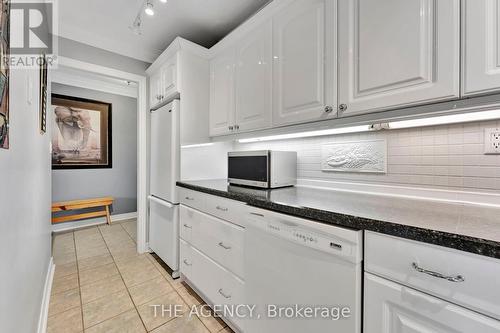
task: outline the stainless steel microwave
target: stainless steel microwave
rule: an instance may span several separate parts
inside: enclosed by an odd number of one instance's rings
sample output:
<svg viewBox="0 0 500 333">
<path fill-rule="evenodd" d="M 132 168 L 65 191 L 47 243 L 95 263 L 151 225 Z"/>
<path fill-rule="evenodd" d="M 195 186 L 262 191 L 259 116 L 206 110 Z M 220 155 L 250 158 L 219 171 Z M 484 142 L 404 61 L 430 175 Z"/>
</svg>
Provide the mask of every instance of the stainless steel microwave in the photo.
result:
<svg viewBox="0 0 500 333">
<path fill-rule="evenodd" d="M 228 179 L 230 184 L 244 185 L 249 186 L 263 188 L 276 188 L 296 185 L 297 174 L 297 152 L 285 151 L 262 150 L 260 151 L 241 151 L 228 153 Z"/>
</svg>

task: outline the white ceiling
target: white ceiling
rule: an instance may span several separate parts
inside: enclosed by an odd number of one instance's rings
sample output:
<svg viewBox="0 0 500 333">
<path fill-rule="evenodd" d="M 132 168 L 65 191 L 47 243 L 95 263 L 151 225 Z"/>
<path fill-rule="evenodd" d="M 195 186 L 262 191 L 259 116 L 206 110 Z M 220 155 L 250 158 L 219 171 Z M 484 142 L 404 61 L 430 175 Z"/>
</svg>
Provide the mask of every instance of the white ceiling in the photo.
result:
<svg viewBox="0 0 500 333">
<path fill-rule="evenodd" d="M 142 35 L 136 35 L 129 29 L 145 0 L 64 0 L 58 2 L 58 35 L 120 54 L 145 61 L 151 62 L 178 36 L 182 37 L 206 47 L 210 47 L 266 4 L 270 0 L 169 0 L 166 5 L 157 0 L 150 0 L 154 3 L 155 16 L 142 15 Z"/>
</svg>

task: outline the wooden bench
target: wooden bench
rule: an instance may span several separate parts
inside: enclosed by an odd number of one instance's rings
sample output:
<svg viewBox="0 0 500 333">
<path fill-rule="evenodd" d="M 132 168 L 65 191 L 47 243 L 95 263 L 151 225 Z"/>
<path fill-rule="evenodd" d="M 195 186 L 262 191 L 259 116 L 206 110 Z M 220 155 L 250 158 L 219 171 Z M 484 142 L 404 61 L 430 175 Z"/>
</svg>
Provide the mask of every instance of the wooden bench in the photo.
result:
<svg viewBox="0 0 500 333">
<path fill-rule="evenodd" d="M 52 224 L 91 218 L 106 216 L 107 224 L 111 224 L 110 213 L 110 207 L 113 203 L 114 199 L 113 197 L 104 197 L 102 198 L 98 198 L 81 200 L 77 200 L 61 202 L 57 202 L 52 204 L 52 211 L 53 215 L 52 220 Z M 78 210 L 90 208 L 98 208 L 103 206 L 103 210 L 96 211 L 92 212 L 82 213 L 77 213 L 68 215 L 60 216 L 54 216 L 54 213 L 58 212 Z"/>
</svg>

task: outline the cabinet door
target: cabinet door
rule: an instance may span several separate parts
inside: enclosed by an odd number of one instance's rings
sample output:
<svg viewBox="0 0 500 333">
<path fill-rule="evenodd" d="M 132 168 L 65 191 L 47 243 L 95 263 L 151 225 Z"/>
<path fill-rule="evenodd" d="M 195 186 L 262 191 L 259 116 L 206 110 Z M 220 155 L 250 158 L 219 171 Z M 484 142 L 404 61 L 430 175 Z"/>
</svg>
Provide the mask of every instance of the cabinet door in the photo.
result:
<svg viewBox="0 0 500 333">
<path fill-rule="evenodd" d="M 500 322 L 491 318 L 452 304 L 445 301 L 367 273 L 365 273 L 364 296 L 364 333 L 427 333 L 431 332 L 442 333 L 474 332 L 489 333 L 500 333 Z"/>
<path fill-rule="evenodd" d="M 176 55 L 174 55 L 162 66 L 160 70 L 161 78 L 161 95 L 164 100 L 172 96 L 178 92 L 177 85 L 177 68 Z"/>
<path fill-rule="evenodd" d="M 393 108 L 457 98 L 459 94 L 459 50 L 460 28 L 459 0 L 424 0 L 420 1 L 408 0 L 339 0 L 339 99 L 340 111 L 344 110 L 340 116 L 347 116 Z"/>
<path fill-rule="evenodd" d="M 235 110 L 235 124 L 239 131 L 245 131 L 265 128 L 270 127 L 271 123 L 272 109 L 272 101 L 271 97 L 272 89 L 272 23 L 268 22 L 255 31 L 248 34 L 243 40 L 237 48 L 236 75 Z"/>
<path fill-rule="evenodd" d="M 209 131 L 211 136 L 222 135 L 231 133 L 234 123 L 234 77 L 235 53 L 235 49 L 230 49 L 215 57 L 211 62 L 210 67 L 210 103 L 209 122 L 210 126 Z"/>
<path fill-rule="evenodd" d="M 321 120 L 337 117 L 334 111 L 336 107 L 336 22 L 336 0 L 295 0 L 286 8 L 277 14 L 273 19 L 273 125 L 277 126 L 289 124 Z M 326 105 L 332 107 L 326 109 Z"/>
<path fill-rule="evenodd" d="M 500 1 L 496 0 L 488 0 L 478 1 L 464 0 L 464 8 L 463 55 L 463 95 L 470 95 L 500 91 L 500 31 L 499 27 L 500 21 Z"/>
<path fill-rule="evenodd" d="M 155 105 L 159 104 L 161 100 L 160 97 L 160 73 L 156 73 L 151 76 L 150 77 L 150 107 L 154 107 Z"/>
</svg>

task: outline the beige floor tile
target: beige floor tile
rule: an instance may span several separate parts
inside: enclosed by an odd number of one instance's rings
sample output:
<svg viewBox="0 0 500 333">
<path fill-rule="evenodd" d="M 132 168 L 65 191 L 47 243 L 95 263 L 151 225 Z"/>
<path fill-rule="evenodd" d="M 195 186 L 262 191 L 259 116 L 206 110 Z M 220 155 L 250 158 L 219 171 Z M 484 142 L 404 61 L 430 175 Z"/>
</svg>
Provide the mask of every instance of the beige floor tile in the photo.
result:
<svg viewBox="0 0 500 333">
<path fill-rule="evenodd" d="M 86 239 L 81 241 L 77 241 L 76 244 L 76 250 L 79 251 L 86 250 L 84 249 L 90 248 L 101 247 L 106 246 L 104 240 L 100 235 L 98 238 Z"/>
<path fill-rule="evenodd" d="M 127 237 L 129 238 L 125 239 L 114 240 L 110 241 L 106 241 L 108 248 L 111 253 L 116 252 L 118 252 L 124 249 L 128 248 L 136 250 L 137 245 L 136 244 L 128 235 Z"/>
<path fill-rule="evenodd" d="M 77 273 L 77 267 L 76 262 L 70 262 L 72 263 L 57 265 L 55 266 L 54 279 L 58 279 L 59 278 Z"/>
<path fill-rule="evenodd" d="M 175 318 L 175 305 L 178 305 L 179 315 L 180 315 L 188 310 L 185 304 L 177 293 L 170 293 L 151 300 L 144 304 L 138 307 L 139 313 L 148 331 L 150 331 Z"/>
<path fill-rule="evenodd" d="M 177 289 L 177 291 L 187 305 L 191 307 L 192 306 L 199 305 L 203 303 L 203 301 L 201 297 L 197 295 L 195 291 L 193 290 L 188 286 L 184 284 L 181 288 Z"/>
<path fill-rule="evenodd" d="M 164 277 L 160 276 L 152 280 L 147 281 L 130 288 L 129 289 L 130 294 L 136 306 L 143 304 L 157 297 L 174 291 L 173 287 L 166 281 Z"/>
<path fill-rule="evenodd" d="M 141 256 L 142 254 L 137 253 L 137 251 L 136 247 L 132 248 L 130 247 L 128 248 L 118 249 L 111 251 L 111 253 L 115 261 L 129 260 L 134 257 Z"/>
<path fill-rule="evenodd" d="M 51 292 L 52 295 L 67 291 L 73 289 L 78 288 L 78 274 L 74 274 L 66 276 L 60 278 L 54 279 Z"/>
<path fill-rule="evenodd" d="M 74 235 L 75 241 L 82 240 L 86 238 L 93 238 L 99 235 L 100 235 L 99 229 L 96 227 L 91 227 L 89 228 L 81 229 L 74 232 Z"/>
<path fill-rule="evenodd" d="M 122 276 L 125 283 L 128 288 L 132 287 L 141 283 L 152 279 L 161 276 L 158 270 L 152 265 L 144 267 L 140 267 L 128 270 L 121 271 Z"/>
<path fill-rule="evenodd" d="M 100 280 L 96 282 L 81 286 L 82 303 L 85 304 L 98 299 L 102 297 L 122 291 L 126 289 L 124 284 L 120 275 L 116 275 L 111 277 Z"/>
<path fill-rule="evenodd" d="M 60 254 L 75 252 L 75 247 L 74 240 L 72 239 L 68 239 L 67 241 L 55 243 L 53 244 L 52 249 L 53 253 Z"/>
<path fill-rule="evenodd" d="M 49 312 L 49 316 L 55 315 L 57 314 L 76 307 L 80 307 L 81 303 L 80 302 L 80 296 L 79 289 L 75 288 L 67 291 L 52 295 L 50 299 Z"/>
<path fill-rule="evenodd" d="M 83 328 L 81 308 L 77 307 L 50 317 L 48 318 L 47 333 L 75 333 L 82 332 Z"/>
<path fill-rule="evenodd" d="M 82 286 L 101 280 L 114 276 L 119 274 L 115 264 L 111 263 L 106 265 L 100 266 L 96 268 L 86 270 L 79 272 L 80 278 L 80 282 L 81 286 Z"/>
<path fill-rule="evenodd" d="M 121 224 L 112 224 L 110 225 L 104 224 L 99 226 L 99 229 L 103 236 L 110 235 L 122 232 L 123 230 L 123 228 L 119 225 Z"/>
<path fill-rule="evenodd" d="M 209 333 L 209 331 L 201 322 L 196 315 L 188 316 L 189 312 L 183 316 L 170 321 L 163 325 L 152 331 L 154 333 Z"/>
<path fill-rule="evenodd" d="M 133 304 L 127 292 L 125 290 L 120 292 L 106 296 L 92 302 L 83 305 L 83 311 L 84 327 L 87 328 L 114 317 L 133 308 Z"/>
<path fill-rule="evenodd" d="M 79 260 L 78 261 L 78 268 L 80 272 L 90 269 L 96 268 L 113 262 L 113 259 L 109 253 L 105 253 L 107 254 L 104 254 Z"/>
<path fill-rule="evenodd" d="M 109 254 L 108 248 L 104 245 L 99 246 L 90 248 L 86 248 L 79 250 L 78 249 L 77 256 L 78 260 L 80 260 L 91 257 L 96 256 L 107 254 Z"/>
<path fill-rule="evenodd" d="M 101 323 L 91 327 L 85 330 L 85 333 L 142 333 L 146 331 L 138 314 L 136 310 L 133 309 L 128 311 L 113 318 L 107 320 Z"/>
<path fill-rule="evenodd" d="M 74 262 L 77 260 L 75 252 L 71 252 L 73 253 L 69 253 L 61 254 L 53 253 L 53 255 L 54 263 L 57 265 L 62 265 Z"/>
<path fill-rule="evenodd" d="M 153 266 L 153 265 L 149 259 L 144 255 L 140 256 L 136 256 L 132 257 L 127 260 L 121 260 L 116 262 L 116 264 L 119 270 L 123 272 L 124 271 L 136 269 L 141 268 L 147 268 Z"/>
<path fill-rule="evenodd" d="M 197 312 L 204 315 L 199 317 L 203 324 L 207 327 L 209 331 L 213 333 L 218 332 L 225 328 L 227 326 L 225 322 L 221 319 L 219 317 L 209 316 L 207 315 L 212 312 L 208 305 L 204 304 L 197 307 L 198 308 Z"/>
</svg>

